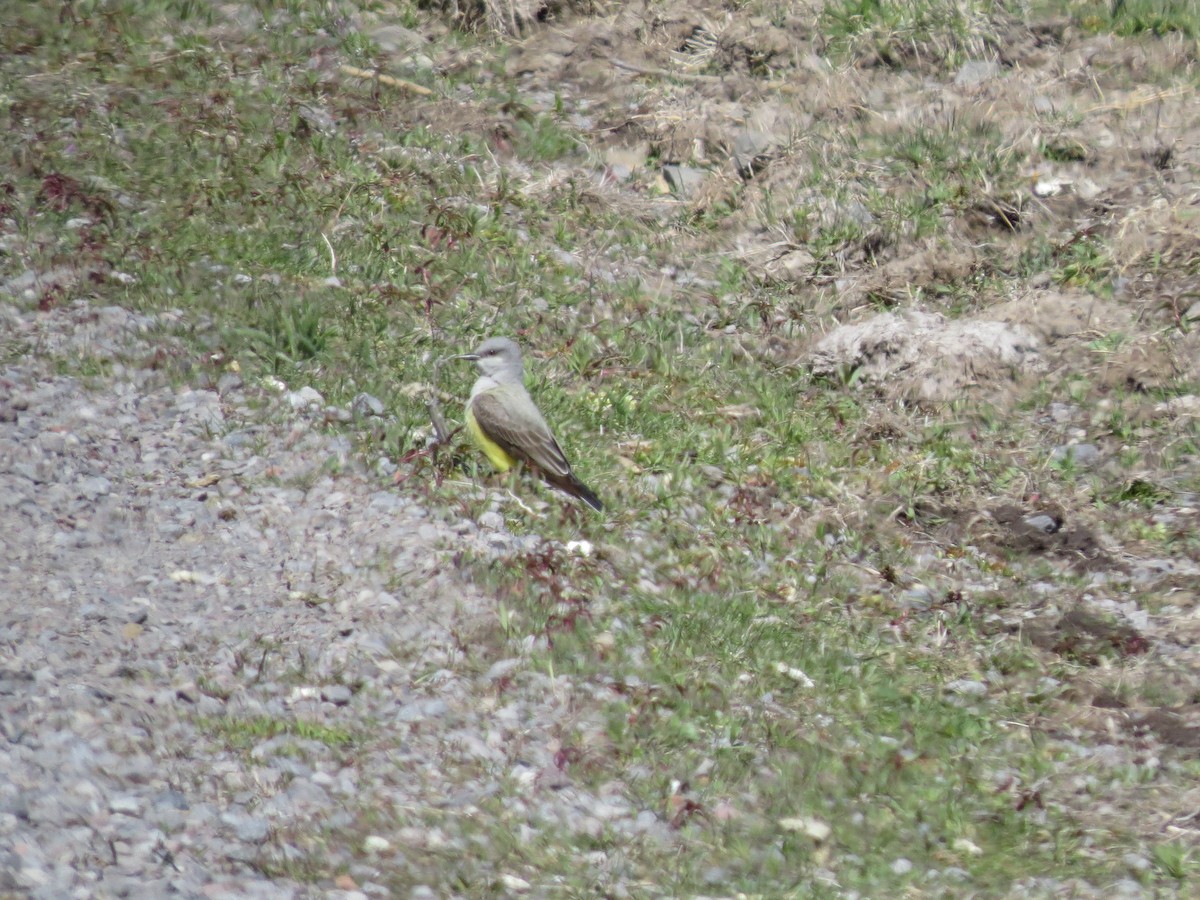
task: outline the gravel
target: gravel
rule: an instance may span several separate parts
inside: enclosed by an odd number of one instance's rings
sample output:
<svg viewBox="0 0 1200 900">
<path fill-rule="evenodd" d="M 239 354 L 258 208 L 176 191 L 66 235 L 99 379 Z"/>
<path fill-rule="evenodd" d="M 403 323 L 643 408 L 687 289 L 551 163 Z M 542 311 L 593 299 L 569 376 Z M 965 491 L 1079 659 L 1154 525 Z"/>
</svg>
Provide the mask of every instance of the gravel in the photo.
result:
<svg viewBox="0 0 1200 900">
<path fill-rule="evenodd" d="M 449 522 L 355 459 L 346 435 L 329 430 L 324 397 L 305 385 L 272 390 L 214 372 L 213 390 L 169 384 L 150 364 L 178 315 L 152 317 L 80 303 L 51 311 L 0 308 L 5 359 L 21 346 L 40 348 L 0 373 L 0 544 L 0 891 L 21 896 L 236 897 L 385 896 L 398 884 L 413 896 L 446 896 L 460 878 L 495 884 L 504 874 L 471 848 L 480 840 L 479 803 L 490 803 L 486 825 L 518 834 L 526 844 L 559 833 L 636 832 L 639 841 L 672 839 L 659 817 L 626 801 L 618 784 L 593 796 L 573 783 L 556 755 L 566 738 L 583 748 L 604 740 L 604 723 L 587 718 L 601 687 L 529 670 L 521 651 L 538 641 L 518 634 L 488 650 L 471 639 L 496 631 L 495 605 L 455 572 L 456 553 L 507 554 L 534 548 L 539 538 L 510 536 L 500 515 Z M 56 360 L 104 360 L 104 375 L 84 379 L 56 374 Z M 379 415 L 378 404 L 360 398 L 355 414 Z M 624 894 L 617 872 L 609 887 Z"/>
</svg>

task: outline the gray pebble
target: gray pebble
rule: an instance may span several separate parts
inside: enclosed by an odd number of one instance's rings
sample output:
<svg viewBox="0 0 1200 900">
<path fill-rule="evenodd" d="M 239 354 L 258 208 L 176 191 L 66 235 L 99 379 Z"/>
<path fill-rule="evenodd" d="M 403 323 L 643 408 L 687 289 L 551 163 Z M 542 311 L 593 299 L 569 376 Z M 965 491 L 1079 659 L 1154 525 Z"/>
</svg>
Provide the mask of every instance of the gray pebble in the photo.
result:
<svg viewBox="0 0 1200 900">
<path fill-rule="evenodd" d="M 44 431 L 38 435 L 37 440 L 38 445 L 43 452 L 60 455 L 66 450 L 66 437 L 62 432 L 50 431 Z"/>
<path fill-rule="evenodd" d="M 953 84 L 957 87 L 973 87 L 998 76 L 1001 70 L 999 64 L 992 60 L 969 60 L 960 67 Z"/>
<path fill-rule="evenodd" d="M 1059 525 L 1058 521 L 1049 515 L 1040 514 L 1023 519 L 1025 524 L 1037 530 L 1047 534 L 1052 534 L 1059 530 Z"/>
<path fill-rule="evenodd" d="M 41 483 L 45 480 L 38 466 L 31 463 L 23 462 L 17 462 L 10 465 L 8 470 L 10 474 L 34 483 Z"/>
<path fill-rule="evenodd" d="M 324 399 L 320 392 L 310 386 L 303 386 L 300 390 L 288 392 L 283 399 L 296 411 L 308 408 L 318 408 L 324 406 Z"/>
<path fill-rule="evenodd" d="M 512 553 L 517 549 L 517 539 L 512 535 L 505 533 L 497 533 L 493 532 L 486 535 L 485 540 L 488 549 L 494 553 L 500 555 L 504 555 Z"/>
<path fill-rule="evenodd" d="M 945 683 L 945 689 L 950 692 L 966 696 L 973 696 L 980 697 L 985 696 L 988 692 L 987 685 L 982 681 L 966 679 L 959 679 Z"/>
<path fill-rule="evenodd" d="M 1051 420 L 1058 423 L 1066 423 L 1071 422 L 1079 418 L 1081 411 L 1078 405 L 1071 403 L 1066 403 L 1055 401 L 1050 404 L 1047 411 Z"/>
<path fill-rule="evenodd" d="M 324 788 L 307 778 L 294 778 L 287 788 L 287 797 L 289 801 L 297 806 L 313 808 L 324 808 L 330 803 L 329 794 Z"/>
<path fill-rule="evenodd" d="M 186 795 L 181 792 L 174 790 L 165 790 L 154 796 L 152 801 L 156 809 L 169 809 L 181 811 L 186 811 L 189 807 Z"/>
<path fill-rule="evenodd" d="M 377 398 L 367 393 L 360 393 L 353 398 L 351 409 L 354 415 L 360 418 L 375 417 L 383 416 L 385 409 L 384 404 Z"/>
<path fill-rule="evenodd" d="M 1051 459 L 1055 461 L 1069 460 L 1080 466 L 1090 466 L 1098 460 L 1099 454 L 1099 448 L 1089 443 L 1062 445 L 1054 448 L 1051 454 Z"/>
<path fill-rule="evenodd" d="M 708 175 L 705 170 L 682 165 L 669 164 L 662 167 L 662 174 L 673 192 L 683 197 L 689 197 L 700 188 Z"/>
<path fill-rule="evenodd" d="M 509 676 L 524 665 L 524 660 L 520 658 L 510 658 L 495 662 L 489 669 L 485 677 L 490 681 L 498 680 Z"/>
<path fill-rule="evenodd" d="M 1153 865 L 1150 860 L 1138 853 L 1130 852 L 1124 855 L 1122 859 L 1126 866 L 1135 871 L 1148 871 Z"/>
<path fill-rule="evenodd" d="M 1148 895 L 1147 890 L 1141 883 L 1133 879 L 1125 878 L 1117 881 L 1111 885 L 1106 893 L 1107 897 L 1120 898 L 1141 898 L 1155 895 Z"/>
<path fill-rule="evenodd" d="M 423 706 L 422 712 L 426 718 L 434 718 L 442 716 L 448 711 L 448 706 L 445 701 L 438 699 L 434 699 L 426 702 Z"/>
<path fill-rule="evenodd" d="M 218 394 L 223 396 L 233 391 L 239 390 L 244 387 L 244 381 L 240 374 L 232 372 L 225 372 L 218 378 L 216 387 Z"/>
<path fill-rule="evenodd" d="M 481 514 L 478 518 L 478 524 L 480 528 L 499 532 L 505 530 L 505 521 L 503 515 L 492 509 Z"/>
<path fill-rule="evenodd" d="M 653 811 L 647 810 L 642 810 L 637 815 L 634 824 L 634 831 L 646 831 L 654 829 L 661 824 L 659 818 Z"/>
<path fill-rule="evenodd" d="M 221 823 L 233 830 L 239 840 L 251 844 L 258 844 L 265 840 L 270 831 L 268 823 L 263 819 L 252 816 L 241 810 L 232 809 L 221 815 Z"/>
<path fill-rule="evenodd" d="M 349 687 L 342 685 L 328 685 L 321 688 L 321 697 L 327 702 L 337 705 L 344 705 L 349 703 L 352 698 L 352 693 Z"/>
<path fill-rule="evenodd" d="M 905 590 L 900 594 L 899 599 L 905 606 L 921 608 L 927 608 L 932 601 L 933 597 L 933 593 L 932 589 L 924 585 L 916 585 Z"/>
<path fill-rule="evenodd" d="M 111 490 L 112 484 L 108 479 L 101 476 L 93 476 L 80 479 L 77 484 L 78 495 L 88 500 L 94 500 L 99 497 L 107 495 Z"/>
<path fill-rule="evenodd" d="M 113 797 L 109 799 L 109 809 L 111 813 L 132 816 L 137 816 L 141 814 L 142 808 L 141 801 L 136 797 L 128 795 L 122 795 Z"/>
</svg>

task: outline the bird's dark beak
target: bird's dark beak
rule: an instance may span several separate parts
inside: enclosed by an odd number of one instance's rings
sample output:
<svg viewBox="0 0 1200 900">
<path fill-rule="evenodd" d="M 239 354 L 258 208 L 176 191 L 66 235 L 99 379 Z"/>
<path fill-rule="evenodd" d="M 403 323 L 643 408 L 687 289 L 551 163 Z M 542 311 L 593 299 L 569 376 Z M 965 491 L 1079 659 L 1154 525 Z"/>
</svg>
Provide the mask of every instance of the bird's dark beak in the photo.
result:
<svg viewBox="0 0 1200 900">
<path fill-rule="evenodd" d="M 476 361 L 480 358 L 478 354 L 474 353 L 468 353 L 470 354 L 454 355 L 456 356 L 446 357 L 447 361 L 463 360 Z"/>
</svg>

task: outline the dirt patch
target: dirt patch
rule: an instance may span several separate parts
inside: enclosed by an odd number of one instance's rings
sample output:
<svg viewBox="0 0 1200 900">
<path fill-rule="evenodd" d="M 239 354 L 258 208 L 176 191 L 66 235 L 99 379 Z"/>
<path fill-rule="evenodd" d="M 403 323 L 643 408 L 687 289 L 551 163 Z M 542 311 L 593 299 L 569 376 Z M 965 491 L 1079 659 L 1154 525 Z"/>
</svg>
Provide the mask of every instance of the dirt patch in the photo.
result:
<svg viewBox="0 0 1200 900">
<path fill-rule="evenodd" d="M 1077 567 L 1088 571 L 1112 565 L 1095 535 L 1087 526 L 1077 524 L 1067 525 L 1064 511 L 1059 507 L 1028 511 L 1013 505 L 1002 505 L 991 510 L 990 515 L 998 528 L 991 536 L 991 544 L 998 550 L 1027 555 L 1051 555 L 1074 560 Z"/>
<path fill-rule="evenodd" d="M 1193 704 L 1185 707 L 1155 709 L 1131 721 L 1131 730 L 1136 734 L 1151 732 L 1164 742 L 1170 745 L 1195 751 L 1200 751 L 1200 705 Z"/>
<path fill-rule="evenodd" d="M 942 403 L 962 397 L 966 392 L 992 392 L 1042 368 L 1038 339 L 1027 328 L 987 319 L 950 321 L 941 315 L 912 310 L 900 313 L 883 313 L 856 325 L 840 326 L 818 342 L 808 360 L 814 376 L 866 383 L 885 396 L 917 403 Z"/>
<path fill-rule="evenodd" d="M 1088 377 L 1111 389 L 1127 388 L 1143 392 L 1163 387 L 1176 381 L 1187 372 L 1192 340 L 1187 334 L 1166 335 L 1139 322 L 1139 310 L 1134 306 L 1080 291 L 1064 290 L 1047 290 L 1032 292 L 992 308 L 990 314 L 1003 321 L 1025 326 L 1039 337 L 1047 363 L 1061 375 Z"/>
<path fill-rule="evenodd" d="M 1034 332 L 1044 345 L 1052 348 L 1064 341 L 1084 339 L 1132 327 L 1133 313 L 1108 299 L 1077 290 L 1034 290 L 992 308 L 989 313 L 1000 321 L 1022 325 Z"/>
<path fill-rule="evenodd" d="M 1005 557 L 1016 556 L 1048 557 L 1069 562 L 1079 572 L 1119 570 L 1123 567 L 1106 552 L 1092 529 L 1078 522 L 1068 523 L 1068 511 L 1058 503 L 1040 503 L 1027 508 L 1012 504 L 1004 504 L 988 509 L 961 507 L 926 500 L 914 505 L 904 519 L 924 530 L 932 539 L 945 546 L 972 545 L 986 552 Z"/>
<path fill-rule="evenodd" d="M 982 259 L 972 248 L 923 249 L 910 255 L 901 256 L 865 273 L 858 281 L 843 292 L 841 306 L 851 309 L 865 301 L 896 308 L 907 305 L 918 292 L 934 289 L 939 285 L 968 283 L 981 271 Z"/>
<path fill-rule="evenodd" d="M 1048 627 L 1031 626 L 1026 631 L 1027 638 L 1035 645 L 1079 664 L 1090 666 L 1100 665 L 1102 660 L 1142 655 L 1150 651 L 1152 643 L 1135 629 L 1125 624 L 1108 620 L 1083 608 L 1076 608 L 1065 613 Z"/>
</svg>

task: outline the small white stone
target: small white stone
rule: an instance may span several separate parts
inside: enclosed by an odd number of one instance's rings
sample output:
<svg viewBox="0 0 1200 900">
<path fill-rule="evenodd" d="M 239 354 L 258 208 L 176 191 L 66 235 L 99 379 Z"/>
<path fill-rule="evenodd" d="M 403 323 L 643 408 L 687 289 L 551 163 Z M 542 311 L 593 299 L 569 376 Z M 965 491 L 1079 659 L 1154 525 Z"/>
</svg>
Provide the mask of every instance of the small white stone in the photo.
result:
<svg viewBox="0 0 1200 900">
<path fill-rule="evenodd" d="M 831 833 L 831 828 L 825 823 L 812 817 L 790 817 L 779 820 L 779 826 L 785 830 L 800 833 L 819 843 L 826 841 Z"/>
<path fill-rule="evenodd" d="M 785 676 L 806 688 L 811 688 L 815 687 L 815 683 L 801 670 L 782 662 L 776 664 L 776 671 L 780 674 Z"/>
<path fill-rule="evenodd" d="M 369 835 L 364 839 L 363 846 L 364 851 L 370 854 L 377 854 L 388 850 L 391 846 L 389 841 L 384 837 L 377 835 Z"/>
<path fill-rule="evenodd" d="M 109 798 L 109 809 L 111 813 L 133 816 L 141 815 L 141 805 L 139 801 L 136 797 L 126 795 Z"/>
<path fill-rule="evenodd" d="M 516 876 L 508 874 L 504 874 L 500 876 L 500 881 L 507 890 L 519 893 L 525 893 L 531 888 L 531 884 L 527 881 Z"/>
<path fill-rule="evenodd" d="M 305 386 L 296 391 L 287 393 L 285 396 L 286 401 L 296 410 L 308 407 L 321 407 L 324 403 L 324 398 L 318 391 L 310 386 Z"/>
<path fill-rule="evenodd" d="M 210 586 L 217 582 L 217 577 L 208 574 L 189 570 L 176 570 L 169 574 L 170 580 L 180 583 L 186 583 Z"/>
<path fill-rule="evenodd" d="M 952 848 L 957 852 L 972 856 L 979 856 L 983 854 L 983 850 L 973 842 L 966 838 L 960 837 L 953 842 Z"/>
<path fill-rule="evenodd" d="M 1047 198 L 1058 194 L 1071 185 L 1070 179 L 1055 178 L 1051 177 L 1040 180 L 1034 185 L 1033 192 L 1038 198 Z"/>
</svg>

